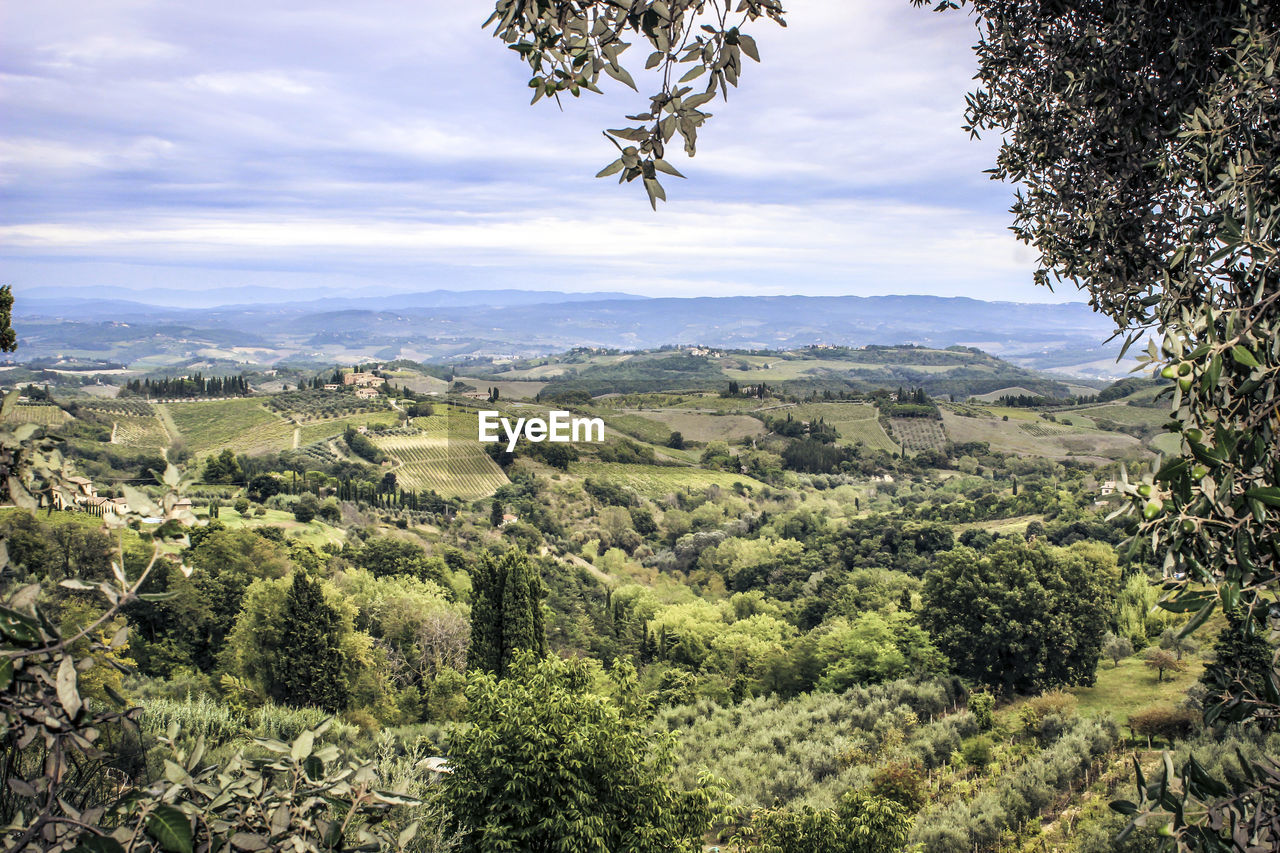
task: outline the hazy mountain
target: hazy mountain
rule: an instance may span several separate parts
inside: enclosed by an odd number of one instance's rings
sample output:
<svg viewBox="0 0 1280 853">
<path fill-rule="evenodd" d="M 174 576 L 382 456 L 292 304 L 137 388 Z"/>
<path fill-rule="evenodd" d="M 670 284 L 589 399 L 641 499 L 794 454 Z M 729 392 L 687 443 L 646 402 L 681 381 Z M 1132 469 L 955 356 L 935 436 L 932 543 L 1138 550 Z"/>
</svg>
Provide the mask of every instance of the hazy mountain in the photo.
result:
<svg viewBox="0 0 1280 853">
<path fill-rule="evenodd" d="M 283 360 L 329 362 L 403 357 L 428 360 L 477 355 L 537 355 L 582 346 L 639 349 L 686 342 L 736 349 L 784 349 L 824 343 L 857 346 L 871 344 L 963 345 L 976 347 L 1018 364 L 1083 376 L 1122 375 L 1125 371 L 1113 363 L 1119 345 L 1105 343 L 1113 328 L 1081 303 L 1051 304 L 992 303 L 973 299 L 912 296 L 642 298 L 623 294 L 497 290 L 357 296 L 190 309 L 103 298 L 17 298 L 14 321 L 24 346 L 16 356 L 21 360 L 66 356 L 132 362 L 153 353 L 155 363 L 195 357 L 265 365 Z"/>
</svg>

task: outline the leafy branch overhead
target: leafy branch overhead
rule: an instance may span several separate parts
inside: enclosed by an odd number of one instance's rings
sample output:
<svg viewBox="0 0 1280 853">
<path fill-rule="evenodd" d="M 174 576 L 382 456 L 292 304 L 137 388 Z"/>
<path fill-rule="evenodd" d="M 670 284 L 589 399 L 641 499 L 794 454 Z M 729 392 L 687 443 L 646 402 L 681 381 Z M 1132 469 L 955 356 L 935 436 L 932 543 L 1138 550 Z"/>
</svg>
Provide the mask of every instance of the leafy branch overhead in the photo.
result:
<svg viewBox="0 0 1280 853">
<path fill-rule="evenodd" d="M 727 99 L 729 86 L 737 86 L 745 56 L 759 62 L 757 43 L 741 27 L 766 17 L 785 27 L 784 10 L 779 0 L 741 0 L 735 7 L 730 0 L 499 0 L 485 26 L 527 62 L 534 73 L 528 84 L 534 91 L 532 103 L 566 92 L 577 98 L 584 90 L 598 93 L 602 73 L 639 92 L 634 76 L 623 63 L 623 54 L 634 45 L 627 38 L 641 38 L 652 48 L 643 66 L 661 81 L 646 110 L 626 117 L 633 125 L 604 131 L 620 155 L 596 176 L 619 175 L 619 183 L 641 180 L 652 206 L 667 197 L 657 174 L 684 176 L 666 160 L 666 146 L 679 134 L 687 157 L 695 156 L 698 130 L 711 115 L 701 109 L 718 96 Z"/>
</svg>

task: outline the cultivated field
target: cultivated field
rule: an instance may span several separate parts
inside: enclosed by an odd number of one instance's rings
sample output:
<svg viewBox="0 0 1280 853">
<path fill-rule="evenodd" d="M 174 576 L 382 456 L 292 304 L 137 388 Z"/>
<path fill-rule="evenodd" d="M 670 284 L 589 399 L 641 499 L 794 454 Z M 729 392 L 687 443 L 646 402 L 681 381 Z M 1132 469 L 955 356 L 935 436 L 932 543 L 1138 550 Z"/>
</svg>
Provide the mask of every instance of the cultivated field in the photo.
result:
<svg viewBox="0 0 1280 853">
<path fill-rule="evenodd" d="M 161 450 L 169 446 L 171 442 L 170 437 L 159 417 L 155 415 L 140 416 L 130 415 L 112 415 L 113 432 L 112 443 L 120 445 L 145 450 Z"/>
<path fill-rule="evenodd" d="M 663 467 L 635 464 L 592 462 L 582 462 L 571 464 L 571 473 L 579 477 L 609 481 L 632 488 L 638 493 L 651 498 L 659 498 L 678 491 L 688 490 L 699 491 L 713 484 L 731 490 L 736 482 L 755 490 L 763 489 L 765 485 L 746 475 L 686 467 Z"/>
<path fill-rule="evenodd" d="M 501 469 L 484 451 L 477 439 L 477 419 L 474 413 L 447 409 L 427 418 L 415 418 L 413 424 L 422 432 L 408 435 L 371 436 L 374 443 L 397 462 L 393 470 L 401 487 L 416 490 L 434 490 L 442 496 L 473 500 L 489 496 L 508 480 Z"/>
<path fill-rule="evenodd" d="M 872 405 L 860 403 L 812 403 L 801 405 L 789 410 L 795 418 L 808 422 L 820 418 L 836 429 L 840 437 L 838 443 L 852 445 L 861 444 L 872 450 L 883 450 L 890 453 L 899 452 L 899 446 L 884 430 L 878 419 L 878 410 Z"/>
<path fill-rule="evenodd" d="M 941 422 L 932 418 L 890 418 L 890 427 L 893 435 L 900 443 L 905 451 L 942 450 L 945 446 L 947 438 Z"/>
<path fill-rule="evenodd" d="M 253 398 L 241 398 L 224 400 L 160 404 L 156 406 L 170 431 L 174 433 L 196 454 L 203 454 L 229 448 L 239 453 L 250 453 L 289 449 L 293 446 L 294 425 L 266 409 L 261 400 Z"/>
<path fill-rule="evenodd" d="M 16 405 L 6 420 L 10 423 L 15 424 L 31 423 L 46 426 L 52 426 L 59 425 L 71 419 L 61 408 L 51 405 L 44 406 L 36 405 Z"/>
</svg>

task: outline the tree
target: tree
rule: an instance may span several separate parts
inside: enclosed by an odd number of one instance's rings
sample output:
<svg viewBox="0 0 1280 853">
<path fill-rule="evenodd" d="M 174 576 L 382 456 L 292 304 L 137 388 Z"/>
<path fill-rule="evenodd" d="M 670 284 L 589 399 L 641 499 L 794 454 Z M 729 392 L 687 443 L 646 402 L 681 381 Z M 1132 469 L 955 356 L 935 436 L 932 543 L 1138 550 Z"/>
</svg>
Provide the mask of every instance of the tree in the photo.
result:
<svg viewBox="0 0 1280 853">
<path fill-rule="evenodd" d="M 900 849 L 905 842 L 912 823 L 911 809 L 900 802 L 862 790 L 845 793 L 836 808 L 816 810 L 810 806 L 797 810 L 779 808 L 758 810 L 751 817 L 750 823 L 735 840 L 741 850 L 756 853 L 889 853 Z"/>
<path fill-rule="evenodd" d="M 210 456 L 206 461 L 202 476 L 205 483 L 218 484 L 229 484 L 238 482 L 243 478 L 243 473 L 234 453 L 229 449 L 225 449 L 216 456 Z"/>
<path fill-rule="evenodd" d="M 491 502 L 490 509 L 490 523 L 492 527 L 497 528 L 502 526 L 505 514 L 503 505 L 500 500 L 495 499 Z"/>
<path fill-rule="evenodd" d="M 308 578 L 305 572 L 296 569 L 285 603 L 284 615 L 289 629 L 285 632 L 279 655 L 282 666 L 278 680 L 269 688 L 273 698 L 291 705 L 320 707 L 334 712 L 345 709 L 348 699 L 340 640 L 341 627 L 338 613 L 325 602 L 319 582 Z"/>
<path fill-rule="evenodd" d="M 1270 685 L 1276 681 L 1276 650 L 1265 637 L 1265 626 L 1238 606 L 1226 612 L 1227 622 L 1215 642 L 1212 651 L 1212 658 L 1199 679 L 1209 692 L 1210 702 L 1205 722 L 1213 723 L 1218 719 L 1222 709 L 1233 703 L 1253 706 L 1246 716 L 1265 730 L 1274 730 L 1280 723 Z"/>
<path fill-rule="evenodd" d="M 450 771 L 443 781 L 443 798 L 460 838 L 462 853 L 488 853 L 501 850 L 628 851 L 643 853 L 702 851 L 702 839 L 716 813 L 719 792 L 706 784 L 688 792 L 677 788 L 668 780 L 673 764 L 671 735 L 653 735 L 635 699 L 634 669 L 619 665 L 613 670 L 623 702 L 619 704 L 587 690 L 589 679 L 581 663 L 523 653 L 514 660 L 507 678 L 475 671 L 468 677 L 466 725 L 450 740 Z"/>
<path fill-rule="evenodd" d="M 294 505 L 293 509 L 293 513 L 296 520 L 301 523 L 310 523 L 317 515 L 320 508 L 320 504 L 318 498 L 313 494 L 308 492 L 300 497 Z"/>
<path fill-rule="evenodd" d="M 527 650 L 538 656 L 546 655 L 542 608 L 543 588 L 541 579 L 524 554 L 514 549 L 510 549 L 498 558 L 491 552 L 484 553 L 472 571 L 472 623 L 470 647 L 468 653 L 468 668 L 504 676 L 517 653 Z"/>
<path fill-rule="evenodd" d="M 1118 667 L 1119 660 L 1130 657 L 1134 654 L 1134 648 L 1132 642 L 1126 637 L 1120 637 L 1108 632 L 1103 641 L 1102 652 L 1105 656 L 1113 660 L 1113 668 Z"/>
<path fill-rule="evenodd" d="M 1092 684 L 1116 584 L 1114 556 L 1083 543 L 1064 550 L 1005 537 L 980 554 L 964 546 L 937 555 L 936 567 L 925 575 L 923 593 L 925 603 L 918 615 L 958 674 L 1007 693 L 1030 693 L 1057 686 Z"/>
<path fill-rule="evenodd" d="M 1186 663 L 1167 650 L 1153 647 L 1148 649 L 1144 654 L 1146 666 L 1157 671 L 1158 676 L 1157 681 L 1162 683 L 1165 671 L 1180 672 L 1186 668 Z"/>
<path fill-rule="evenodd" d="M 16 332 L 11 327 L 12 306 L 14 301 L 10 285 L 0 286 L 0 352 L 14 352 L 17 348 Z"/>
<path fill-rule="evenodd" d="M 685 445 L 685 441 L 680 431 L 673 431 L 668 438 L 666 444 L 667 447 L 675 449 L 683 449 Z"/>
</svg>

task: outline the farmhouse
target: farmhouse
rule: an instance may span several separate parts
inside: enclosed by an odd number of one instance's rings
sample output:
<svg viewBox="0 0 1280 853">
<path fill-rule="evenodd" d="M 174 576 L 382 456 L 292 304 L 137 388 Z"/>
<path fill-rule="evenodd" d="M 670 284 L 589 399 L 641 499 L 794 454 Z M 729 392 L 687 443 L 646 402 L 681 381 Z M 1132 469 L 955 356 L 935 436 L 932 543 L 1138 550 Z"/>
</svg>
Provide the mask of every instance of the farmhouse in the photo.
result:
<svg viewBox="0 0 1280 853">
<path fill-rule="evenodd" d="M 364 372 L 355 372 L 343 374 L 343 381 L 345 385 L 354 385 L 358 387 L 375 387 L 385 383 L 384 379 L 372 373 Z"/>
<path fill-rule="evenodd" d="M 342 386 L 335 384 L 330 383 L 323 386 L 324 390 L 331 391 L 335 391 L 339 390 Z"/>
<path fill-rule="evenodd" d="M 378 392 L 375 388 L 365 387 L 357 387 L 355 390 L 356 397 L 360 399 L 372 399 L 378 397 Z"/>
</svg>

